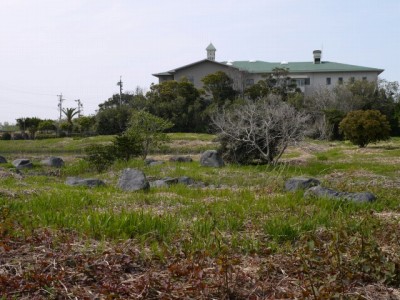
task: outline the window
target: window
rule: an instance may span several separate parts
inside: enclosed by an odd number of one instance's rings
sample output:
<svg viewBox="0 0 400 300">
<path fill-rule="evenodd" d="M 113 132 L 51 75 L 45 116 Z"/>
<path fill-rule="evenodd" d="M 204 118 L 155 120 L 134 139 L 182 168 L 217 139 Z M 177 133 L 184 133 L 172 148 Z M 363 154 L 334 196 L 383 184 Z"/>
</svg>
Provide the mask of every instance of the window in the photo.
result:
<svg viewBox="0 0 400 300">
<path fill-rule="evenodd" d="M 330 85 L 331 83 L 331 78 L 329 77 L 327 78 L 326 79 L 326 85 Z"/>
<path fill-rule="evenodd" d="M 306 78 L 305 81 L 305 85 L 310 85 L 310 78 Z"/>
<path fill-rule="evenodd" d="M 247 79 L 246 81 L 246 85 L 249 86 L 255 85 L 254 84 L 254 79 Z"/>
<path fill-rule="evenodd" d="M 194 77 L 192 76 L 188 76 L 187 78 L 189 82 L 192 82 L 190 83 L 194 84 Z"/>
<path fill-rule="evenodd" d="M 350 83 L 354 83 L 355 81 L 355 77 L 350 77 Z"/>
<path fill-rule="evenodd" d="M 362 77 L 362 80 L 365 81 L 367 80 L 367 77 Z"/>
<path fill-rule="evenodd" d="M 338 80 L 338 84 L 341 85 L 343 84 L 343 77 L 339 77 Z"/>
<path fill-rule="evenodd" d="M 307 79 L 297 79 L 296 82 L 295 82 L 297 86 L 301 86 L 300 87 L 305 85 L 305 80 Z"/>
</svg>

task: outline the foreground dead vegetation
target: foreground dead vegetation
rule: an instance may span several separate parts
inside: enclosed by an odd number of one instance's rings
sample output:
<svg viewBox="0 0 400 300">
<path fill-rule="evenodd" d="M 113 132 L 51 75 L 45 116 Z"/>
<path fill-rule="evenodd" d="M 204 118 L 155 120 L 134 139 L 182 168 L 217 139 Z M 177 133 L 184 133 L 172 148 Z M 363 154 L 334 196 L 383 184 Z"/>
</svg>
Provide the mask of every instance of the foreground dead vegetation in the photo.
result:
<svg viewBox="0 0 400 300">
<path fill-rule="evenodd" d="M 171 154 L 159 154 L 153 157 L 166 161 L 162 166 L 145 169 L 149 177 L 156 179 L 168 176 L 190 175 L 211 185 L 194 190 L 181 186 L 157 190 L 141 194 L 126 194 L 113 188 L 120 171 L 118 166 L 100 175 L 110 185 L 101 190 L 92 189 L 73 190 L 63 185 L 68 168 L 57 174 L 49 174 L 40 169 L 34 169 L 31 173 L 45 175 L 19 174 L 9 167 L 0 170 L 0 299 L 400 299 L 400 210 L 397 197 L 399 189 L 398 171 L 391 161 L 397 162 L 398 145 L 371 148 L 361 151 L 343 143 L 338 145 L 318 142 L 309 142 L 290 149 L 284 158 L 284 163 L 274 169 L 263 166 L 228 166 L 222 169 L 202 169 L 196 163 L 176 164 L 168 161 Z M 168 223 L 163 228 L 168 235 L 169 224 L 177 224 L 176 232 L 165 238 L 156 232 L 157 227 L 141 230 L 126 238 L 91 234 L 89 226 L 85 232 L 82 228 L 64 226 L 60 222 L 43 226 L 40 210 L 51 204 L 53 210 L 62 216 L 63 209 L 72 203 L 76 206 L 73 216 L 79 219 L 79 226 L 83 227 L 86 216 L 111 215 L 116 221 L 123 213 L 128 216 L 139 211 L 161 223 L 169 218 L 177 221 Z M 322 201 L 305 201 L 301 195 L 286 195 L 281 188 L 287 177 L 302 175 L 316 176 L 328 186 L 348 191 L 370 190 L 377 194 L 379 200 L 375 204 L 358 206 Z M 95 232 L 113 232 L 111 225 L 100 220 Z M 190 154 L 196 160 L 198 154 Z M 73 164 L 75 160 L 71 158 L 68 163 Z"/>
</svg>

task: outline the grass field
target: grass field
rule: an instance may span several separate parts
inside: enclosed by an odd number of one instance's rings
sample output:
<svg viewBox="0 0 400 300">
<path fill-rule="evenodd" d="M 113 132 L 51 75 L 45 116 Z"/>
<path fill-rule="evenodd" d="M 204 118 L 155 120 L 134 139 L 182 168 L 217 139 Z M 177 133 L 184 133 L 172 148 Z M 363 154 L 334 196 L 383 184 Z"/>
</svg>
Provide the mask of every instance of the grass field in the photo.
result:
<svg viewBox="0 0 400 300">
<path fill-rule="evenodd" d="M 108 171 L 97 175 L 82 158 L 83 148 L 90 143 L 107 143 L 112 137 L 97 137 L 74 140 L 68 138 L 37 141 L 0 141 L 0 154 L 10 160 L 22 156 L 32 159 L 35 167 L 18 175 L 10 164 L 0 165 L 0 292 L 4 299 L 20 298 L 31 299 L 87 298 L 112 299 L 295 299 L 400 299 L 399 195 L 400 187 L 400 139 L 395 139 L 360 149 L 346 142 L 307 141 L 289 149 L 278 166 L 256 165 L 248 166 L 228 165 L 222 168 L 207 168 L 199 166 L 198 157 L 202 151 L 219 147 L 212 135 L 170 134 L 172 143 L 162 151 L 150 156 L 167 161 L 162 165 L 146 167 L 143 161 L 116 162 Z M 302 192 L 288 193 L 283 191 L 284 181 L 295 176 L 311 176 L 319 179 L 324 186 L 347 192 L 370 191 L 378 197 L 376 203 L 356 204 L 343 201 L 305 198 Z M 168 177 L 188 176 L 207 185 L 201 189 L 177 184 L 166 188 L 153 188 L 146 192 L 126 193 L 117 188 L 118 174 L 126 167 L 142 169 L 150 180 Z M 71 187 L 64 184 L 66 176 L 95 177 L 105 181 L 107 186 L 94 189 Z M 58 172 L 39 166 L 39 160 L 45 156 L 57 154 L 65 159 L 67 165 Z M 195 160 L 190 163 L 168 162 L 169 155 L 190 154 Z"/>
</svg>

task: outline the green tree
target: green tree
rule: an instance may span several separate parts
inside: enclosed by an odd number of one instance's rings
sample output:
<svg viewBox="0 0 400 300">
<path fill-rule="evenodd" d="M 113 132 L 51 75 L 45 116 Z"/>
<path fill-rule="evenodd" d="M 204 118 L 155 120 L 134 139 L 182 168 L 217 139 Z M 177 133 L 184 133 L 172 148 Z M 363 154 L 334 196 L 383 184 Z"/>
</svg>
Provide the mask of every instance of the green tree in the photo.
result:
<svg viewBox="0 0 400 300">
<path fill-rule="evenodd" d="M 206 76 L 202 79 L 204 89 L 207 93 L 211 94 L 215 105 L 219 107 L 223 107 L 227 101 L 233 101 L 237 97 L 238 93 L 234 88 L 233 79 L 228 76 L 225 72 L 221 71 L 217 71 L 217 72 L 210 74 Z"/>
<path fill-rule="evenodd" d="M 267 97 L 272 94 L 281 97 L 282 100 L 286 102 L 290 102 L 291 98 L 295 102 L 301 101 L 298 99 L 302 92 L 297 86 L 296 82 L 291 79 L 289 75 L 289 68 L 274 68 L 271 74 L 267 75 L 266 77 L 250 87 L 245 91 L 245 95 L 254 101 Z"/>
<path fill-rule="evenodd" d="M 340 131 L 344 134 L 346 139 L 350 140 L 353 144 L 357 145 L 361 148 L 366 147 L 369 143 L 373 143 L 378 141 L 385 140 L 389 139 L 390 135 L 390 125 L 385 115 L 381 114 L 378 110 L 367 110 L 365 111 L 360 110 L 354 111 L 348 113 L 345 118 L 341 121 L 340 126 Z"/>
<path fill-rule="evenodd" d="M 80 116 L 79 118 L 75 119 L 75 122 L 78 127 L 80 132 L 83 133 L 87 134 L 94 126 L 96 122 L 96 118 L 93 116 Z"/>
<path fill-rule="evenodd" d="M 396 112 L 396 108 L 398 101 L 400 98 L 400 93 L 398 87 L 398 82 L 389 82 L 385 80 L 379 80 L 378 82 L 363 80 L 358 80 L 347 84 L 347 89 L 352 93 L 353 97 L 352 101 L 355 103 L 356 109 L 367 110 L 378 110 L 387 117 L 391 128 L 391 134 L 396 135 L 400 135 L 399 118 Z"/>
<path fill-rule="evenodd" d="M 56 131 L 57 129 L 57 128 L 53 120 L 47 119 L 45 120 L 43 120 L 39 123 L 38 128 L 39 131 Z"/>
<path fill-rule="evenodd" d="M 35 135 L 38 130 L 38 127 L 39 125 L 42 120 L 41 119 L 36 117 L 31 117 L 33 118 L 20 118 L 16 120 L 18 126 L 22 132 L 28 131 L 30 135 L 30 138 L 33 139 L 35 138 Z"/>
<path fill-rule="evenodd" d="M 105 135 L 120 134 L 125 131 L 128 126 L 129 118 L 133 110 L 127 106 L 120 106 L 122 107 L 117 107 L 104 109 L 99 111 L 96 116 L 96 132 L 101 135 Z"/>
<path fill-rule="evenodd" d="M 152 85 L 147 95 L 148 102 L 147 109 L 150 113 L 167 120 L 171 121 L 174 125 L 171 129 L 172 131 L 187 132 L 193 132 L 204 131 L 206 126 L 205 116 L 204 112 L 208 104 L 207 102 L 200 97 L 200 93 L 191 82 L 185 79 L 178 81 L 166 81 L 156 85 Z"/>
<path fill-rule="evenodd" d="M 66 116 L 66 120 L 68 124 L 73 125 L 73 124 L 72 120 L 74 116 L 75 116 L 80 112 L 75 108 L 67 108 L 62 110 L 65 116 Z"/>
<path fill-rule="evenodd" d="M 172 127 L 174 125 L 169 121 L 165 120 L 149 113 L 145 111 L 134 111 L 131 116 L 128 128 L 124 134 L 137 140 L 141 141 L 142 145 L 142 158 L 145 159 L 149 153 L 149 151 L 158 148 L 162 145 L 169 141 L 169 139 L 165 131 Z"/>
</svg>

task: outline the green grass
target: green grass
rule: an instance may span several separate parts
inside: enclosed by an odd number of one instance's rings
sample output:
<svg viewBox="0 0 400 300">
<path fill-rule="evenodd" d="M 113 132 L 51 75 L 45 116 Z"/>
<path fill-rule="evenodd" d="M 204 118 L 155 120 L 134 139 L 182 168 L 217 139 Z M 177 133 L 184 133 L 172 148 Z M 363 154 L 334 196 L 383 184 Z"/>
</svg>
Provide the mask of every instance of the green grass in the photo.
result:
<svg viewBox="0 0 400 300">
<path fill-rule="evenodd" d="M 289 160 L 276 166 L 260 165 L 245 166 L 229 165 L 223 168 L 202 168 L 198 161 L 187 163 L 171 163 L 149 167 L 140 160 L 114 163 L 111 169 L 101 174 L 95 174 L 81 158 L 71 159 L 61 171 L 61 177 L 39 175 L 25 171 L 26 176 L 22 179 L 11 177 L 0 177 L 0 208 L 3 212 L 3 219 L 11 219 L 27 230 L 46 227 L 58 230 L 72 230 L 81 235 L 101 240 L 133 239 L 162 257 L 162 251 L 192 253 L 206 249 L 215 255 L 225 251 L 244 253 L 263 252 L 266 248 L 280 251 L 292 247 L 306 235 L 325 229 L 341 228 L 349 232 L 365 230 L 356 225 L 373 211 L 400 211 L 398 203 L 398 165 L 391 162 L 400 156 L 400 140 L 396 139 L 387 144 L 378 145 L 362 150 L 343 142 L 333 144 L 317 141 L 315 145 L 326 147 L 313 153 L 303 165 L 290 164 L 290 158 L 295 160 L 303 154 L 300 149 L 294 149 L 284 158 Z M 377 195 L 378 201 L 371 204 L 358 204 L 322 199 L 305 199 L 302 193 L 287 193 L 283 191 L 284 181 L 293 176 L 315 176 L 326 186 L 345 191 L 371 191 Z M 213 187 L 204 189 L 179 185 L 142 192 L 131 193 L 123 192 L 116 187 L 119 173 L 126 167 L 142 169 L 149 178 L 156 179 L 171 177 L 187 176 Z M 46 153 L 47 149 L 79 153 L 88 142 L 102 143 L 110 141 L 111 137 L 97 137 L 78 140 L 69 139 L 40 141 L 1 141 L 1 153 L 11 153 L 15 149 L 34 155 Z M 65 186 L 64 181 L 67 176 L 96 177 L 106 181 L 107 186 L 93 189 Z M 212 141 L 214 137 L 210 135 L 180 134 L 170 134 L 173 141 Z M 168 154 L 175 155 L 183 149 L 170 149 Z M 34 171 L 40 171 L 41 167 L 37 166 Z"/>
</svg>

